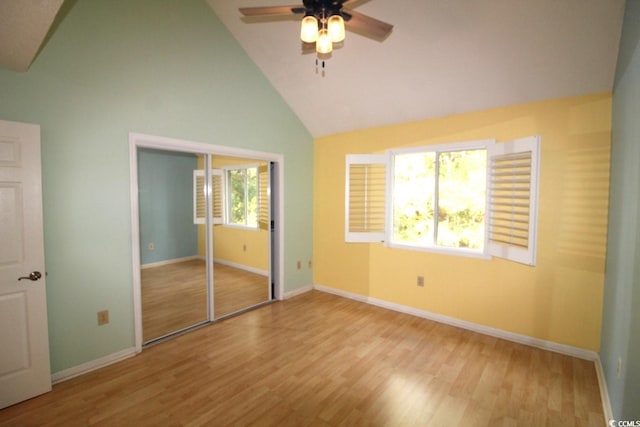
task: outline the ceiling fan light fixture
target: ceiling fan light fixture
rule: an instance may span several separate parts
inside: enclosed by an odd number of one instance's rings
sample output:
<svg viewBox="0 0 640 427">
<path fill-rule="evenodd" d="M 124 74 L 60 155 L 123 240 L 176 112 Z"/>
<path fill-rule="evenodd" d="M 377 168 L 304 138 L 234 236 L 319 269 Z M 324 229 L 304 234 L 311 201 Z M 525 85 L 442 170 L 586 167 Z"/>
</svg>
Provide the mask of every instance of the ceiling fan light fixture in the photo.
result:
<svg viewBox="0 0 640 427">
<path fill-rule="evenodd" d="M 322 54 L 327 54 L 332 52 L 333 48 L 333 43 L 331 38 L 327 29 L 323 28 L 318 33 L 318 38 L 316 42 L 316 49 L 317 53 Z"/>
<path fill-rule="evenodd" d="M 306 43 L 312 43 L 316 42 L 318 35 L 318 22 L 316 18 L 311 15 L 307 15 L 302 19 L 301 28 L 301 40 Z"/>
<path fill-rule="evenodd" d="M 348 3 L 351 8 L 351 0 L 302 0 L 302 5 L 292 5 L 253 7 L 240 7 L 239 12 L 246 17 L 257 17 L 286 16 L 294 15 L 302 18 L 300 25 L 300 37 L 303 43 L 302 48 L 302 53 L 307 53 L 313 42 L 318 58 L 322 59 L 324 67 L 324 59 L 331 57 L 332 50 L 341 48 L 345 39 L 346 22 L 349 24 L 349 29 L 355 30 L 362 35 L 381 41 L 388 37 L 394 26 L 368 16 L 342 7 Z M 353 1 L 353 6 L 359 1 Z"/>
<path fill-rule="evenodd" d="M 337 43 L 344 41 L 345 37 L 345 27 L 344 20 L 342 16 L 338 14 L 329 17 L 327 24 L 329 34 L 330 34 L 332 42 Z"/>
</svg>

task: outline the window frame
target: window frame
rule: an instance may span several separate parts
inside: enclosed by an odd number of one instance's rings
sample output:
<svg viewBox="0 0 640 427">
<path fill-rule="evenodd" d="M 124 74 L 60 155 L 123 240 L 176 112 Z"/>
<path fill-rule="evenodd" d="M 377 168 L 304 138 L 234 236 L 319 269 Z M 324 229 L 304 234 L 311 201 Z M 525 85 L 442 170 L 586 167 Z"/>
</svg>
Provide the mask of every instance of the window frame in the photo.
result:
<svg viewBox="0 0 640 427">
<path fill-rule="evenodd" d="M 224 215 L 223 226 L 231 228 L 235 228 L 256 231 L 260 230 L 260 205 L 259 200 L 260 186 L 259 173 L 260 163 L 250 163 L 252 164 L 247 164 L 228 166 L 222 168 L 223 173 L 224 197 Z M 228 175 L 230 171 L 235 171 L 238 170 L 245 170 L 244 177 L 244 200 L 245 212 L 244 214 L 245 224 L 232 223 L 229 218 L 230 218 L 231 201 L 230 190 L 231 181 Z M 248 213 L 248 187 L 247 185 L 248 179 L 246 171 L 249 169 L 256 169 L 256 196 L 257 200 L 256 213 L 256 222 L 255 226 L 246 224 Z"/>
<path fill-rule="evenodd" d="M 490 147 L 495 144 L 495 140 L 491 139 L 482 140 L 446 143 L 432 145 L 393 149 L 387 151 L 388 166 L 387 173 L 387 206 L 386 225 L 385 230 L 387 238 L 384 243 L 391 248 L 413 250 L 434 253 L 486 259 L 490 258 L 487 248 L 488 242 L 486 220 L 485 221 L 485 232 L 482 250 L 465 248 L 458 248 L 434 245 L 411 244 L 393 241 L 393 229 L 394 185 L 395 155 L 426 153 L 441 153 L 461 151 L 485 150 L 488 164 Z M 485 219 L 489 206 L 488 202 L 489 198 L 487 189 L 485 199 Z M 438 181 L 436 176 L 436 199 L 434 209 L 438 209 L 437 197 L 438 191 Z M 485 173 L 486 177 L 485 185 L 488 190 L 488 174 Z M 437 229 L 435 237 L 437 242 Z M 437 226 L 437 220 L 433 223 Z M 436 164 L 436 174 L 438 170 Z"/>
</svg>

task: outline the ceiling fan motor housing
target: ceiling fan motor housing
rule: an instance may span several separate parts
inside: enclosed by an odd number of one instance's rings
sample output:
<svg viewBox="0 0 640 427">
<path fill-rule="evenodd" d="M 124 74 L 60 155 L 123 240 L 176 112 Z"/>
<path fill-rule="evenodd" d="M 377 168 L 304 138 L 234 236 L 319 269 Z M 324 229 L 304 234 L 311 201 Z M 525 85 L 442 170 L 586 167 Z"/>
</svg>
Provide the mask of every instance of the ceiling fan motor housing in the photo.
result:
<svg viewBox="0 0 640 427">
<path fill-rule="evenodd" d="M 344 0 L 302 0 L 305 7 L 305 13 L 308 15 L 312 15 L 319 19 L 325 19 L 332 15 L 339 14 L 341 15 L 341 10 L 343 6 Z"/>
</svg>

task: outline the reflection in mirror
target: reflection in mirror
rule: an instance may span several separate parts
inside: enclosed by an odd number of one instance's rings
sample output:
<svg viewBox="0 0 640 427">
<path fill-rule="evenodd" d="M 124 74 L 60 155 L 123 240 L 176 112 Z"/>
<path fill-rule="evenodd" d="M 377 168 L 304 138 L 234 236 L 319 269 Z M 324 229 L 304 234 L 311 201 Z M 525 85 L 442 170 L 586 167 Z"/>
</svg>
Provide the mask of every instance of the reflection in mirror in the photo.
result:
<svg viewBox="0 0 640 427">
<path fill-rule="evenodd" d="M 269 301 L 268 282 L 268 277 L 261 274 L 252 273 L 240 268 L 236 268 L 220 263 L 216 263 L 214 267 L 214 297 L 215 317 L 220 318 L 264 302 Z"/>
<path fill-rule="evenodd" d="M 146 344 L 151 341 L 192 326 L 208 321 L 206 257 L 199 255 L 198 225 L 194 223 L 193 201 L 194 171 L 198 168 L 199 158 L 194 154 L 143 148 L 138 148 L 138 161 L 139 215 L 143 340 Z"/>
<path fill-rule="evenodd" d="M 212 176 L 220 178 L 212 184 L 212 235 L 214 264 L 213 272 L 214 304 L 214 315 L 217 319 L 267 301 L 271 298 L 270 291 L 270 241 L 269 222 L 270 196 L 267 162 L 233 157 L 213 156 L 212 163 Z M 198 230 L 199 240 L 199 254 L 203 256 L 206 243 L 206 228 L 203 224 Z"/>
</svg>

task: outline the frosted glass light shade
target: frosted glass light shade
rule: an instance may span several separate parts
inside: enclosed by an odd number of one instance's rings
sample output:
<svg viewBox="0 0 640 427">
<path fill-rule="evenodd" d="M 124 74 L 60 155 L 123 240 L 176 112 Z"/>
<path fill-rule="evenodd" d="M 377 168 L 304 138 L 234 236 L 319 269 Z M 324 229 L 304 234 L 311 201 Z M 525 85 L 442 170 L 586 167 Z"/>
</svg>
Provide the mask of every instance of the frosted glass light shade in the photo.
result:
<svg viewBox="0 0 640 427">
<path fill-rule="evenodd" d="M 318 33 L 318 38 L 316 44 L 316 49 L 317 53 L 324 54 L 332 53 L 333 45 L 331 38 L 327 29 L 321 29 Z"/>
<path fill-rule="evenodd" d="M 306 16 L 302 19 L 301 28 L 301 40 L 306 43 L 312 43 L 316 42 L 318 33 L 318 24 L 317 19 L 313 16 Z"/>
<path fill-rule="evenodd" d="M 328 30 L 332 40 L 332 42 L 337 43 L 342 42 L 345 38 L 345 30 L 344 19 L 339 15 L 332 15 L 328 20 L 327 24 Z"/>
</svg>

